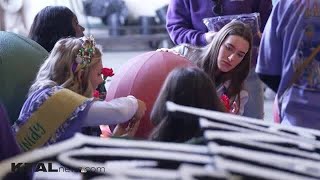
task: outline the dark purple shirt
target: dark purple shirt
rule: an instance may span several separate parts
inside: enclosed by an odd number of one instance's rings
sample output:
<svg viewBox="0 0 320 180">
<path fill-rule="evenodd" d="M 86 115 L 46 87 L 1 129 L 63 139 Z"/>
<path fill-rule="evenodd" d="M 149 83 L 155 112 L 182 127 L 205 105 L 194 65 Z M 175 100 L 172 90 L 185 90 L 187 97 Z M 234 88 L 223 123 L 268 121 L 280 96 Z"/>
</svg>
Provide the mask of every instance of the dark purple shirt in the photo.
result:
<svg viewBox="0 0 320 180">
<path fill-rule="evenodd" d="M 0 140 L 1 144 L 0 149 L 0 162 L 5 159 L 12 157 L 19 154 L 21 151 L 16 141 L 10 126 L 9 122 L 10 122 L 6 111 L 4 107 L 0 101 Z M 33 174 L 30 170 L 25 172 L 10 173 L 4 178 L 4 180 L 8 179 L 32 179 Z"/>
<path fill-rule="evenodd" d="M 11 127 L 9 124 L 9 120 L 6 112 L 4 108 L 0 102 L 0 140 L 1 144 L 0 153 L 0 161 L 8 158 L 18 154 L 21 152 L 16 142 L 12 132 Z"/>
<path fill-rule="evenodd" d="M 207 44 L 204 35 L 208 30 L 203 22 L 203 18 L 212 17 L 217 16 L 211 11 L 214 4 L 212 0 L 171 0 L 168 8 L 167 19 L 167 29 L 171 38 L 175 44 L 179 44 L 186 43 L 199 46 L 203 46 Z M 261 21 L 261 32 L 262 32 L 272 9 L 272 0 L 221 0 L 223 9 L 223 15 L 228 15 L 245 14 L 257 12 L 260 13 Z"/>
</svg>

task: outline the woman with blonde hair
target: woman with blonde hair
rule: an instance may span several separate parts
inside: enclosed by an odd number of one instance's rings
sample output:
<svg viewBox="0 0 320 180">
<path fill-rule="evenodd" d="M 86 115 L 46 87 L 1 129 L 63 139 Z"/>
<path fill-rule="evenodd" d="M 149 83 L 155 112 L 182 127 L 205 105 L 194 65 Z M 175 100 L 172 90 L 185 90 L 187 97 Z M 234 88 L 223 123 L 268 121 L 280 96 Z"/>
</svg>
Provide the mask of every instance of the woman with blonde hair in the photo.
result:
<svg viewBox="0 0 320 180">
<path fill-rule="evenodd" d="M 250 68 L 252 45 L 252 33 L 250 27 L 239 21 L 232 21 L 224 26 L 221 30 L 217 32 L 210 43 L 203 47 L 198 47 L 188 44 L 184 44 L 174 47 L 173 50 L 184 56 L 193 62 L 199 67 L 205 71 L 213 81 L 217 88 L 218 95 L 227 97 L 231 107 L 230 112 L 237 114 L 242 114 L 244 110 L 244 106 L 248 99 L 248 95 L 247 91 L 243 90 L 243 84 L 249 72 Z"/>
<path fill-rule="evenodd" d="M 23 106 L 18 120 L 13 126 L 16 132 L 16 138 L 19 144 L 24 150 L 28 150 L 57 142 L 72 137 L 76 132 L 80 132 L 82 127 L 95 126 L 102 124 L 113 125 L 126 122 L 132 118 L 130 129 L 123 130 L 119 127 L 121 134 L 126 133 L 134 133 L 139 123 L 145 111 L 145 104 L 141 101 L 132 96 L 115 99 L 109 102 L 103 101 L 97 101 L 92 98 L 93 92 L 102 81 L 101 73 L 102 67 L 101 52 L 96 46 L 93 37 L 84 37 L 80 39 L 76 38 L 68 38 L 59 40 L 55 45 L 52 51 L 41 67 L 33 84 L 30 89 L 28 97 Z"/>
</svg>

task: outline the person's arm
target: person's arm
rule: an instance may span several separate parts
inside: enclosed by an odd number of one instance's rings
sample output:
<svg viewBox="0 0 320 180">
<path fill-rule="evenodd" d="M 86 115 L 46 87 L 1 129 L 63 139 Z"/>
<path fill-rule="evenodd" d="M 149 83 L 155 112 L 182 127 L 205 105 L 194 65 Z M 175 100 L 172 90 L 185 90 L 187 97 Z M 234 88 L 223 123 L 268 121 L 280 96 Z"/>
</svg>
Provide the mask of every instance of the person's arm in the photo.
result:
<svg viewBox="0 0 320 180">
<path fill-rule="evenodd" d="M 189 52 L 190 52 L 189 48 L 188 48 L 187 44 L 183 44 L 176 46 L 170 49 L 170 50 L 175 52 L 179 54 L 184 57 L 187 57 L 188 53 Z"/>
<path fill-rule="evenodd" d="M 280 82 L 282 70 L 282 52 L 283 46 L 282 48 L 283 43 L 281 39 L 281 29 L 278 28 L 279 21 L 278 18 L 278 11 L 281 11 L 278 6 L 276 6 L 267 22 L 262 38 L 260 46 L 258 59 L 257 62 L 256 71 L 259 75 L 263 82 L 273 90 L 277 92 Z"/>
<path fill-rule="evenodd" d="M 112 100 L 107 102 L 108 101 L 93 101 L 91 105 L 87 108 L 89 108 L 85 113 L 83 118 L 83 122 L 82 126 L 86 127 L 87 126 L 98 126 L 103 124 L 106 125 L 113 125 L 122 123 L 126 122 L 132 118 L 135 114 L 139 108 L 138 101 L 135 97 L 131 96 L 127 96 L 129 97 L 123 97 Z"/>
<path fill-rule="evenodd" d="M 179 44 L 186 43 L 199 46 L 203 46 L 207 44 L 205 37 L 205 32 L 197 30 L 194 29 L 192 23 L 189 4 L 187 4 L 187 1 L 181 0 L 171 0 L 168 8 L 167 15 L 167 20 L 166 27 L 171 39 L 175 44 Z"/>
</svg>

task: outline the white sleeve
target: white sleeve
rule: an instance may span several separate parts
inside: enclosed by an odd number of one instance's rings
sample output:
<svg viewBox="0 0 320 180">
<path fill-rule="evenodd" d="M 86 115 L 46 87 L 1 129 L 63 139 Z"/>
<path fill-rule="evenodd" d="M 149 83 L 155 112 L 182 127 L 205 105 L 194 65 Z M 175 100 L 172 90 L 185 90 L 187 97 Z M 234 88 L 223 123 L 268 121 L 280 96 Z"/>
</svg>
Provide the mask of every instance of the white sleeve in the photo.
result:
<svg viewBox="0 0 320 180">
<path fill-rule="evenodd" d="M 185 45 L 187 44 L 180 44 L 182 45 L 178 45 L 170 49 L 174 51 L 175 51 L 175 52 L 180 54 L 182 56 L 186 58 L 190 52 L 188 52 L 192 50 L 189 50 L 187 46 Z"/>
<path fill-rule="evenodd" d="M 127 96 L 129 97 L 123 97 L 112 100 L 107 102 L 108 101 L 93 101 L 86 112 L 83 117 L 83 122 L 82 127 L 90 126 L 109 125 L 113 125 L 126 122 L 131 119 L 136 112 L 138 108 L 138 102 L 136 98 L 132 96 Z"/>
</svg>

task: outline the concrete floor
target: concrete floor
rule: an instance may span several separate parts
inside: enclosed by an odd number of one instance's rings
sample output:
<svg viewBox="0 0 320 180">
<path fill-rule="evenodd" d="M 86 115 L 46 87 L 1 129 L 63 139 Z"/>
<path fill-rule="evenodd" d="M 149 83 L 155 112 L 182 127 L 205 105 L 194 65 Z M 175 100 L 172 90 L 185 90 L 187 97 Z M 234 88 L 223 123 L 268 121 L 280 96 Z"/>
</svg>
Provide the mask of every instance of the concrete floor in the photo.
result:
<svg viewBox="0 0 320 180">
<path fill-rule="evenodd" d="M 119 70 L 122 64 L 123 64 L 130 59 L 136 56 L 145 52 L 147 51 L 125 51 L 113 52 L 105 51 L 103 54 L 103 65 L 106 67 L 113 68 L 113 69 L 115 73 L 119 72 Z M 264 110 L 265 114 L 264 120 L 268 121 L 272 121 L 272 110 L 273 100 L 265 100 L 264 106 Z M 108 88 L 108 84 L 107 82 L 107 86 Z"/>
</svg>

